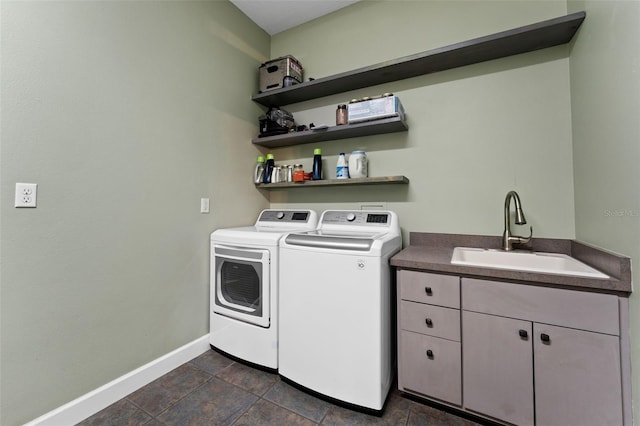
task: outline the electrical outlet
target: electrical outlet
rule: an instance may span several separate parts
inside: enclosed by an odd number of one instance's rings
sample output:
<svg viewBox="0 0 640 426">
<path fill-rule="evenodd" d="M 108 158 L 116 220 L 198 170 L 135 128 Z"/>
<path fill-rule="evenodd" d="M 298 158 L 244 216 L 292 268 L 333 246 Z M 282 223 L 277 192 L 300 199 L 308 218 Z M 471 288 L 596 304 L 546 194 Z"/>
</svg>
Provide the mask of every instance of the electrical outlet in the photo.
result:
<svg viewBox="0 0 640 426">
<path fill-rule="evenodd" d="M 380 202 L 378 203 L 364 203 L 360 204 L 360 210 L 387 210 L 387 206 L 386 202 Z"/>
<path fill-rule="evenodd" d="M 22 207 L 35 208 L 37 199 L 37 184 L 27 183 L 16 183 L 15 200 L 15 207 Z"/>
</svg>

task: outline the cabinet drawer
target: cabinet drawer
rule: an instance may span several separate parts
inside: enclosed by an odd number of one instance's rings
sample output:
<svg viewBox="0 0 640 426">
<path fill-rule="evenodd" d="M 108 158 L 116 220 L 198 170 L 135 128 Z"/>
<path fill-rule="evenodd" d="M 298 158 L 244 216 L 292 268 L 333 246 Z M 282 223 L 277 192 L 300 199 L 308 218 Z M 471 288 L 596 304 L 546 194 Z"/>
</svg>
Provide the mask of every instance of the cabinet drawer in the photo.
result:
<svg viewBox="0 0 640 426">
<path fill-rule="evenodd" d="M 454 308 L 460 308 L 460 278 L 456 276 L 434 274 L 422 272 L 403 270 L 398 271 L 398 279 L 400 286 L 400 299 L 426 303 Z"/>
<path fill-rule="evenodd" d="M 399 388 L 404 391 L 410 391 L 461 406 L 462 393 L 461 388 L 461 343 L 401 330 L 399 352 Z"/>
<path fill-rule="evenodd" d="M 401 329 L 438 337 L 445 338 L 451 340 L 460 341 L 460 310 L 456 309 L 437 306 L 413 302 L 401 300 L 400 325 Z"/>
<path fill-rule="evenodd" d="M 619 335 L 618 297 L 614 295 L 592 293 L 562 289 L 524 285 L 467 278 L 462 278 L 462 304 L 464 310 L 472 311 L 525 320 L 615 335 Z"/>
</svg>

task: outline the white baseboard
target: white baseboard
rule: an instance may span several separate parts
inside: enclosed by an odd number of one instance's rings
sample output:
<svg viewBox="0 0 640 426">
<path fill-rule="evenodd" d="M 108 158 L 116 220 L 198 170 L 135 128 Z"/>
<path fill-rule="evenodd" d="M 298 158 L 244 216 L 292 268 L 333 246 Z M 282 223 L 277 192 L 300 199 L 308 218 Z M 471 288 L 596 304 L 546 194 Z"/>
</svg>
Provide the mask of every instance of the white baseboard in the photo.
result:
<svg viewBox="0 0 640 426">
<path fill-rule="evenodd" d="M 209 335 L 207 334 L 153 361 L 114 380 L 26 424 L 25 426 L 48 426 L 73 425 L 96 413 L 121 399 L 132 392 L 142 387 L 172 370 L 200 355 L 210 349 L 209 342 Z"/>
</svg>

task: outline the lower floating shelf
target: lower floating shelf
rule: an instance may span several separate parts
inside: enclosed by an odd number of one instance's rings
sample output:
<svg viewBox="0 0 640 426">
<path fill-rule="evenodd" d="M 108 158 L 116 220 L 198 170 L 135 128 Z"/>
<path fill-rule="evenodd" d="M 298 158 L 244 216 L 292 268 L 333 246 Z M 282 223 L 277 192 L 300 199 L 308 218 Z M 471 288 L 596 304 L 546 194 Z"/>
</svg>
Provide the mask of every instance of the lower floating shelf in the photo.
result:
<svg viewBox="0 0 640 426">
<path fill-rule="evenodd" d="M 409 179 L 404 176 L 386 176 L 384 177 L 374 177 L 345 179 L 337 179 L 296 182 L 285 182 L 265 184 L 256 184 L 256 188 L 269 190 L 273 190 L 295 188 L 320 187 L 335 186 L 369 185 L 394 184 L 409 184 Z"/>
</svg>

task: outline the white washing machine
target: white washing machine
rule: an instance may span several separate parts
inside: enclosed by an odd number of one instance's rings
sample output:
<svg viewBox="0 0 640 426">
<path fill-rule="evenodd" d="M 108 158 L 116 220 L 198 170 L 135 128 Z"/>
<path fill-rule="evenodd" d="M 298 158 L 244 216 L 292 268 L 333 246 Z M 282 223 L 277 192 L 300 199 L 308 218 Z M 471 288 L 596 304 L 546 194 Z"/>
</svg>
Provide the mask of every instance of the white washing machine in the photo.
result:
<svg viewBox="0 0 640 426">
<path fill-rule="evenodd" d="M 303 388 L 366 411 L 382 412 L 393 378 L 391 326 L 391 275 L 390 258 L 402 248 L 401 232 L 397 215 L 389 211 L 343 211 L 333 210 L 323 212 L 317 231 L 291 233 L 280 240 L 280 326 L 279 373 L 285 379 Z"/>
<path fill-rule="evenodd" d="M 220 229 L 211 233 L 210 308 L 210 343 L 213 348 L 239 359 L 258 366 L 274 370 L 278 369 L 278 296 L 279 240 L 289 232 L 315 229 L 317 225 L 317 214 L 310 210 L 263 210 L 259 216 L 254 226 Z"/>
</svg>

